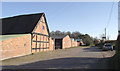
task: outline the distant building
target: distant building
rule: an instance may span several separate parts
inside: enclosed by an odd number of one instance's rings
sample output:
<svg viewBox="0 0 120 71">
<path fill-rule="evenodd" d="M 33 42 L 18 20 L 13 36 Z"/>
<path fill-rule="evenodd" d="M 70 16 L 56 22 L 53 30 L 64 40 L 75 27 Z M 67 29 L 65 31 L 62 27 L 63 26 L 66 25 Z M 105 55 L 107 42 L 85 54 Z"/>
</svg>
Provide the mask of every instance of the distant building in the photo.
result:
<svg viewBox="0 0 120 71">
<path fill-rule="evenodd" d="M 77 42 L 78 41 L 74 40 L 74 38 L 71 38 L 71 47 L 76 47 L 77 46 Z"/>
<path fill-rule="evenodd" d="M 77 43 L 77 46 L 83 46 L 84 44 L 82 40 L 83 39 L 76 39 Z"/>
<path fill-rule="evenodd" d="M 54 41 L 55 45 L 54 49 L 63 49 L 71 47 L 71 40 L 69 36 L 70 35 L 53 35 L 51 36 Z"/>
<path fill-rule="evenodd" d="M 78 42 L 82 41 L 82 39 L 76 39 L 77 43 Z"/>
</svg>

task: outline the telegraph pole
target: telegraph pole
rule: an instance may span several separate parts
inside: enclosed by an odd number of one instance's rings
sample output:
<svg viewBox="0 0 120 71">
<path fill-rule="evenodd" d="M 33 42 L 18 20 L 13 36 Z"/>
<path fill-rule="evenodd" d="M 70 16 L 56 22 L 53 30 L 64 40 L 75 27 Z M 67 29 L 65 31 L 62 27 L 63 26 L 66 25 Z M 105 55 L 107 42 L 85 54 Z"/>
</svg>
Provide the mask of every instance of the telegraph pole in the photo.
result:
<svg viewBox="0 0 120 71">
<path fill-rule="evenodd" d="M 105 41 L 106 39 L 106 27 L 105 29 Z"/>
</svg>

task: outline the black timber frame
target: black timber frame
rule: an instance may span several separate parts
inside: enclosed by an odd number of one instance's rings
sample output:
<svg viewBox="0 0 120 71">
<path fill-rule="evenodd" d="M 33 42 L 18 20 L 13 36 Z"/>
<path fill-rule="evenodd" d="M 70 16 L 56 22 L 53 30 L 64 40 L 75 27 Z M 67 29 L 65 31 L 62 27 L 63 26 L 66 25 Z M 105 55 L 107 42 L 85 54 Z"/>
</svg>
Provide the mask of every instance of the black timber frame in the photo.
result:
<svg viewBox="0 0 120 71">
<path fill-rule="evenodd" d="M 43 48 L 43 52 L 45 48 L 46 49 L 49 49 L 49 45 L 48 47 L 47 44 L 49 44 L 49 35 L 47 35 L 39 33 L 32 33 L 31 36 L 31 53 L 33 49 L 34 51 L 35 49 L 35 53 L 37 51 L 38 48 L 39 49 L 39 52 L 41 48 L 42 50 Z M 35 42 L 36 42 L 36 47 L 34 48 L 32 47 L 32 43 Z M 40 41 L 37 40 L 37 36 L 39 35 L 40 37 Z M 37 35 L 36 36 L 36 40 L 33 40 L 33 39 L 35 36 L 33 35 Z M 41 36 L 43 36 L 43 41 L 41 41 Z M 39 48 L 38 47 L 37 49 L 37 45 L 39 42 L 39 47 Z M 40 47 L 41 45 L 42 42 L 43 44 L 43 47 Z M 46 37 L 46 41 L 44 41 L 44 37 Z M 46 47 L 44 47 L 44 46 L 46 43 Z M 48 38 L 48 42 L 47 40 Z"/>
<path fill-rule="evenodd" d="M 49 46 L 50 45 L 47 46 L 48 43 L 49 44 L 49 37 L 50 37 L 49 28 L 48 27 L 46 18 L 44 12 L 42 15 L 44 18 L 45 22 L 42 23 L 45 23 L 47 28 L 48 34 L 48 35 L 43 34 L 39 33 L 35 33 L 35 31 L 40 23 L 37 24 L 31 34 L 31 53 L 32 51 L 33 50 L 37 50 L 38 48 L 40 52 L 40 49 L 43 49 L 44 52 L 44 49 L 50 49 L 49 48 Z M 42 47 L 37 48 L 37 43 L 41 43 L 39 45 L 40 47 L 42 42 L 43 43 L 43 47 L 41 48 Z M 32 46 L 32 42 L 36 42 L 36 47 L 34 49 Z M 37 40 L 37 35 L 40 35 L 40 41 Z M 36 40 L 33 40 L 34 36 L 32 35 L 36 35 Z M 43 41 L 41 41 L 41 36 L 43 36 Z M 47 47 L 45 47 L 47 48 L 44 48 L 44 45 L 45 43 Z M 40 20 L 37 22 L 42 22 L 40 17 Z M 46 37 L 46 41 L 44 41 L 44 37 Z M 47 40 L 48 37 L 48 42 Z"/>
</svg>

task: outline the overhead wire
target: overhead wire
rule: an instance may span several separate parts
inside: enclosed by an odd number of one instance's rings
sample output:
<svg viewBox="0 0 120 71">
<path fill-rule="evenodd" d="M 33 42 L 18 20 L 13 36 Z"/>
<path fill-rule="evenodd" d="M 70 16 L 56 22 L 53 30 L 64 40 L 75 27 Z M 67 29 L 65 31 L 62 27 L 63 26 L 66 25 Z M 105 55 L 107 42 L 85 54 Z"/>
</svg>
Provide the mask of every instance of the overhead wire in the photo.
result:
<svg viewBox="0 0 120 71">
<path fill-rule="evenodd" d="M 114 3 L 113 1 L 112 5 L 109 15 L 108 22 L 106 26 L 104 27 L 107 28 L 110 24 L 110 23 L 112 15 Z"/>
<path fill-rule="evenodd" d="M 107 24 L 106 25 L 103 29 L 99 35 L 101 36 L 102 34 L 103 36 L 102 32 L 105 32 L 103 31 L 106 27 L 107 29 L 110 24 L 111 19 L 113 10 L 114 4 L 116 2 L 113 1 L 110 11 Z"/>
</svg>

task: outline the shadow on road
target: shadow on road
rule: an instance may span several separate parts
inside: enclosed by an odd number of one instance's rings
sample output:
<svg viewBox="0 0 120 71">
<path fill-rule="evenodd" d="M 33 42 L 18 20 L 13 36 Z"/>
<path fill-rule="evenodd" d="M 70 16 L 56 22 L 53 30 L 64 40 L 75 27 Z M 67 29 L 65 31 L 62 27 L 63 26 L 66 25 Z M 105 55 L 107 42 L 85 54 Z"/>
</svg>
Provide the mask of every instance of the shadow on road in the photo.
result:
<svg viewBox="0 0 120 71">
<path fill-rule="evenodd" d="M 61 58 L 48 60 L 40 61 L 32 63 L 31 63 L 15 66 L 10 65 L 12 66 L 3 66 L 3 69 L 47 69 L 45 68 L 50 69 L 107 69 L 107 64 L 106 63 L 109 58 L 93 58 L 79 57 L 71 57 L 67 58 Z"/>
</svg>

